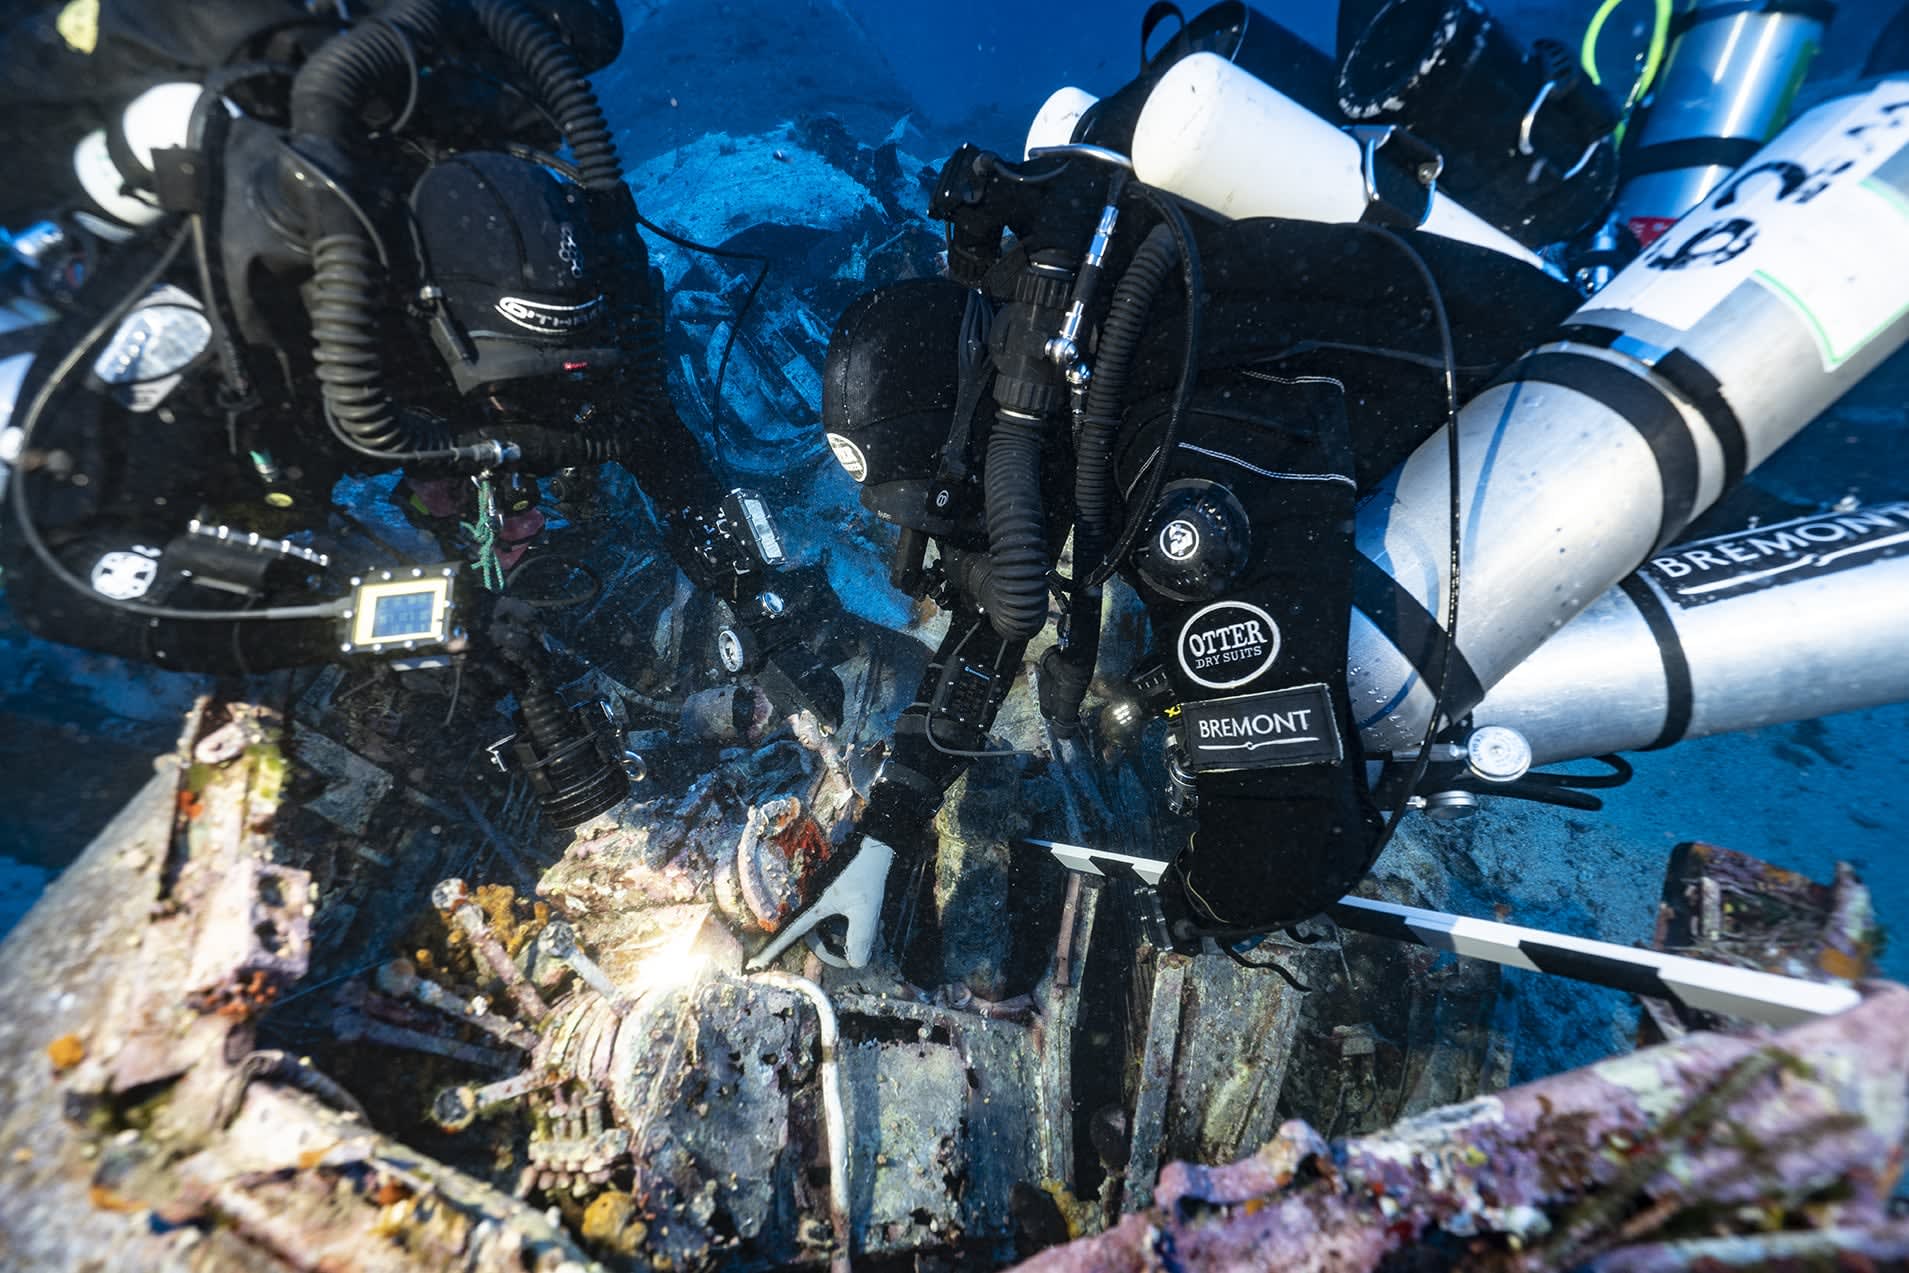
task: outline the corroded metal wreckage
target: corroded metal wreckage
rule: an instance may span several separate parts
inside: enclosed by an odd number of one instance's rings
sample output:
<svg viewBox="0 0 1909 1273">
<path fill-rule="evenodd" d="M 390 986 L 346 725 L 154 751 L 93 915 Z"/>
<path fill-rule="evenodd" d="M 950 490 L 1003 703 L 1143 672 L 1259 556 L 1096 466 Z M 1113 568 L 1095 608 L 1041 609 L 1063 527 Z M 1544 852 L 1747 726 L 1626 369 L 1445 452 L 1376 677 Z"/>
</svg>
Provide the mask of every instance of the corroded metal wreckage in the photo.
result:
<svg viewBox="0 0 1909 1273">
<path fill-rule="evenodd" d="M 1048 765 L 976 769 L 952 795 L 932 902 L 950 929 L 934 988 L 790 955 L 779 972 L 745 975 L 742 942 L 778 922 L 855 813 L 880 721 L 864 710 L 832 738 L 799 720 L 698 741 L 717 761 L 698 768 L 655 749 L 656 771 L 629 806 L 571 833 L 526 833 L 508 786 L 452 805 L 434 768 L 398 769 L 377 743 L 391 716 L 376 678 L 344 689 L 334 675 L 305 689 L 288 715 L 254 702 L 201 701 L 176 753 L 1 948 L 13 1005 L 0 1024 L 0 1263 L 10 1268 L 581 1269 L 590 1268 L 993 1267 L 1032 1257 L 1034 1268 L 1368 1268 L 1410 1249 L 1439 1267 L 1731 1268 L 1834 1250 L 1898 1259 L 1907 1240 L 1886 1211 L 1909 1125 L 1909 990 L 1869 982 L 1859 1008 L 1775 1035 L 1651 1012 L 1665 1045 L 1508 1091 L 1506 1041 L 1490 1027 L 1498 969 L 1352 933 L 1282 936 L 1253 953 L 1289 975 L 1154 950 L 1139 897 L 1007 860 L 1031 808 L 1073 824 L 1142 825 L 1134 767 L 1102 754 L 1087 782 L 1067 778 L 1068 747 Z M 1853 876 L 1826 888 L 1703 845 L 1677 854 L 1658 945 L 1813 978 L 1864 976 L 1874 928 Z M 874 704 L 917 670 L 866 654 L 853 661 L 850 703 Z M 1382 897 L 1415 902 L 1410 886 L 1380 880 Z"/>
</svg>

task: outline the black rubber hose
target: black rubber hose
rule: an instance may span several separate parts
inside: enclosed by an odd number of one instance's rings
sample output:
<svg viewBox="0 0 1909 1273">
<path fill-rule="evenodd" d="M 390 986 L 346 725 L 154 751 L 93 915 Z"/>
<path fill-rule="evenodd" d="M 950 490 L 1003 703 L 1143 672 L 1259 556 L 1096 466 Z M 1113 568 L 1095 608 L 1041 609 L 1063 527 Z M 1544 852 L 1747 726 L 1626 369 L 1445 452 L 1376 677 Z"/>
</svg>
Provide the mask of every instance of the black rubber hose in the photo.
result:
<svg viewBox="0 0 1909 1273">
<path fill-rule="evenodd" d="M 408 90 L 413 67 L 447 29 L 450 7 L 446 0 L 395 0 L 375 16 L 330 39 L 303 65 L 294 81 L 291 97 L 292 133 L 341 141 L 362 134 L 361 112 L 379 92 L 401 79 Z"/>
<path fill-rule="evenodd" d="M 343 196 L 304 170 L 296 153 L 287 160 L 288 190 L 297 192 L 312 243 L 313 273 L 307 299 L 317 374 L 325 406 L 337 429 L 361 450 L 383 455 L 433 453 L 448 444 L 437 430 L 402 417 L 386 391 L 377 315 L 384 309 L 386 279 L 367 226 Z M 348 172 L 342 161 L 346 142 L 363 132 L 362 113 L 371 100 L 402 77 L 408 86 L 420 54 L 441 40 L 449 21 L 447 0 L 397 0 L 371 20 L 333 37 L 306 62 L 294 80 L 291 96 L 293 149 L 308 155 L 319 154 Z"/>
<path fill-rule="evenodd" d="M 619 804 L 628 795 L 628 779 L 621 769 L 607 763 L 590 737 L 538 675 L 530 675 L 519 697 L 523 726 L 542 766 L 547 788 L 538 791 L 538 799 L 546 817 L 560 829 L 575 826 Z"/>
<path fill-rule="evenodd" d="M 538 472 L 569 467 L 589 467 L 612 461 L 620 463 L 627 459 L 631 434 L 627 431 L 619 432 L 608 424 L 609 413 L 601 412 L 588 422 L 573 429 L 560 429 L 514 422 L 508 426 L 509 441 L 519 449 L 526 468 Z"/>
<path fill-rule="evenodd" d="M 1166 426 L 1160 442 L 1159 462 L 1151 468 L 1143 494 L 1131 508 L 1115 547 L 1091 573 L 1076 571 L 1090 589 L 1098 587 L 1112 575 L 1132 547 L 1146 520 L 1145 513 L 1157 500 L 1197 384 L 1200 357 L 1205 288 L 1203 268 L 1191 226 L 1179 203 L 1171 196 L 1150 187 L 1139 186 L 1140 193 L 1160 215 L 1173 236 L 1179 254 L 1186 311 L 1186 328 L 1179 375 Z"/>
<path fill-rule="evenodd" d="M 314 268 L 306 302 L 314 343 L 314 360 L 324 402 L 340 432 L 361 448 L 379 454 L 434 452 L 448 446 L 448 439 L 421 418 L 406 420 L 385 390 L 379 328 L 374 317 L 381 307 L 384 277 L 368 237 L 346 232 L 324 235 L 311 245 Z"/>
<path fill-rule="evenodd" d="M 1116 288 L 1101 334 L 1094 369 L 1082 415 L 1082 429 L 1078 446 L 1075 485 L 1076 516 L 1075 577 L 1089 580 L 1098 572 L 1112 540 L 1115 480 L 1112 449 L 1123 420 L 1127 387 L 1153 302 L 1179 261 L 1179 249 L 1170 229 L 1161 223 L 1148 234 Z"/>
<path fill-rule="evenodd" d="M 1046 622 L 1049 566 L 1046 549 L 1040 473 L 1046 431 L 1044 422 L 998 411 L 989 439 L 984 470 L 985 515 L 989 539 L 988 559 L 991 565 L 980 600 L 996 632 L 1005 640 L 1026 641 L 1038 634 Z"/>
<path fill-rule="evenodd" d="M 598 190 L 623 189 L 623 173 L 610 128 L 576 54 L 548 23 L 518 0 L 475 0 L 474 11 L 489 40 L 529 78 L 533 91 L 565 136 L 584 187 Z"/>
<path fill-rule="evenodd" d="M 1127 387 L 1153 302 L 1179 262 L 1179 250 L 1171 229 L 1160 223 L 1147 235 L 1116 287 L 1100 336 L 1094 370 L 1083 409 L 1075 472 L 1074 577 L 1084 583 L 1073 591 L 1067 647 L 1055 647 L 1043 658 L 1042 713 L 1063 727 L 1075 723 L 1098 660 L 1102 589 L 1091 581 L 1097 574 L 1113 538 L 1115 476 L 1113 458 L 1114 444 L 1122 423 Z"/>
</svg>

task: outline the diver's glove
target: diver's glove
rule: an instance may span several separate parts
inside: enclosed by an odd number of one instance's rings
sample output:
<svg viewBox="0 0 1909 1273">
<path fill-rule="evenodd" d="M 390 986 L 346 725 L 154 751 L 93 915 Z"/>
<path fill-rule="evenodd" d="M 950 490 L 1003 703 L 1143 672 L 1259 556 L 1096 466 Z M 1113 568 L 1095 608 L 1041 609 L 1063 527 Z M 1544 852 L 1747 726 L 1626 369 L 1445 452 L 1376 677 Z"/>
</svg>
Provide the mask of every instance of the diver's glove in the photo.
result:
<svg viewBox="0 0 1909 1273">
<path fill-rule="evenodd" d="M 853 848 L 844 847 L 825 869 L 821 890 L 748 964 L 751 972 L 766 968 L 796 942 L 828 920 L 840 918 L 845 925 L 839 954 L 828 950 L 823 942 L 813 943 L 819 957 L 836 966 L 859 968 L 866 966 L 873 955 L 881 930 L 886 898 L 898 854 L 888 843 L 865 834 Z"/>
</svg>

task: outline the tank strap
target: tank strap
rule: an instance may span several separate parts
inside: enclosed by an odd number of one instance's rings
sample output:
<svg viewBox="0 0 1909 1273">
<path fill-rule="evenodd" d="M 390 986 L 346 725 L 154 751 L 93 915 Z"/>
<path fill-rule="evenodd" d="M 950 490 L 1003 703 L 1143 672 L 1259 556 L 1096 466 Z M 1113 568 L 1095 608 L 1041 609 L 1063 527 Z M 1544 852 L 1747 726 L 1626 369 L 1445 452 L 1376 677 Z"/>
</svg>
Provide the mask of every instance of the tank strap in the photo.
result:
<svg viewBox="0 0 1909 1273">
<path fill-rule="evenodd" d="M 1690 665 L 1680 638 L 1661 599 L 1641 577 L 1634 574 L 1622 581 L 1618 586 L 1639 612 L 1658 648 L 1665 678 L 1666 700 L 1664 724 L 1658 736 L 1646 747 L 1647 751 L 1665 748 L 1681 740 L 1689 730 L 1694 708 L 1694 688 Z"/>
<path fill-rule="evenodd" d="M 1738 168 L 1762 149 L 1766 142 L 1751 138 L 1697 137 L 1641 147 L 1628 157 L 1625 167 L 1626 180 L 1631 180 L 1653 173 L 1705 167 Z"/>
<path fill-rule="evenodd" d="M 1446 715 L 1455 721 L 1471 711 L 1485 696 L 1483 685 L 1455 642 L 1448 642 L 1438 619 L 1409 591 L 1362 552 L 1352 552 L 1352 603 L 1411 663 L 1428 687 L 1436 687 L 1444 677 L 1446 650 L 1450 648 L 1451 664 Z"/>
<path fill-rule="evenodd" d="M 1724 459 L 1724 491 L 1733 490 L 1747 473 L 1747 438 L 1739 417 L 1723 395 L 1721 382 L 1707 367 L 1682 349 L 1672 349 L 1667 352 L 1638 358 L 1676 389 L 1703 415 L 1719 442 Z M 1625 336 L 1617 329 L 1590 324 L 1570 324 L 1560 330 L 1560 338 L 1603 348 L 1614 348 Z M 1620 352 L 1637 358 L 1639 352 L 1628 347 Z"/>
<path fill-rule="evenodd" d="M 1699 472 L 1697 448 L 1688 423 L 1667 396 L 1631 370 L 1584 353 L 1543 352 L 1526 356 L 1502 374 L 1495 383 L 1523 382 L 1552 384 L 1582 394 L 1619 415 L 1646 441 L 1656 461 L 1662 488 L 1662 508 L 1656 545 L 1661 547 L 1688 525 L 1695 513 Z"/>
</svg>

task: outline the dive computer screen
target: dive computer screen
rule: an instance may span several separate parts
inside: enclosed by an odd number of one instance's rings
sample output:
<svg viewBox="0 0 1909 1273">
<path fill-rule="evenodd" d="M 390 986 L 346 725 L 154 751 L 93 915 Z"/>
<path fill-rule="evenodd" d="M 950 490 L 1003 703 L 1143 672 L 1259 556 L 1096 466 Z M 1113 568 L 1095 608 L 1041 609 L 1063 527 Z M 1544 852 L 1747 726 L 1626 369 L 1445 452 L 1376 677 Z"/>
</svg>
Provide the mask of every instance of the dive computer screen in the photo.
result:
<svg viewBox="0 0 1909 1273">
<path fill-rule="evenodd" d="M 344 652 L 375 652 L 399 648 L 410 650 L 444 644 L 450 635 L 455 567 L 441 566 L 394 572 L 381 572 L 373 578 L 354 580 L 354 594 Z"/>
<path fill-rule="evenodd" d="M 428 590 L 383 596 L 375 601 L 371 635 L 373 640 L 414 639 L 431 635 L 434 631 L 432 619 L 436 594 L 434 590 Z"/>
</svg>

